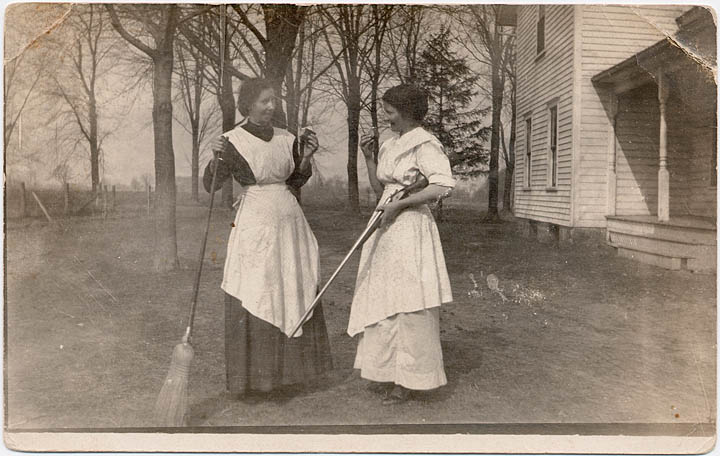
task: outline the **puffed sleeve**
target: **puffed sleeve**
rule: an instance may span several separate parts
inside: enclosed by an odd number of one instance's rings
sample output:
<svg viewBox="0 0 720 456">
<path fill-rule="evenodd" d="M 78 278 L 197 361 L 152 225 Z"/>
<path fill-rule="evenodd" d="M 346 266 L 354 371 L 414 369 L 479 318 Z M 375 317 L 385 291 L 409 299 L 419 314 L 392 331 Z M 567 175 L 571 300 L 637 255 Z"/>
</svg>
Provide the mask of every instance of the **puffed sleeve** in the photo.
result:
<svg viewBox="0 0 720 456">
<path fill-rule="evenodd" d="M 417 160 L 418 168 L 423 175 L 425 175 L 429 183 L 451 188 L 455 188 L 456 182 L 452 175 L 449 159 L 445 154 L 440 144 L 433 141 L 429 141 L 420 145 L 417 154 Z"/>
<path fill-rule="evenodd" d="M 215 180 L 215 188 L 211 190 L 213 193 L 222 187 L 225 181 L 232 175 L 230 166 L 222 160 L 218 162 L 217 172 L 217 176 Z M 206 191 L 210 194 L 213 175 L 213 161 L 211 160 L 206 167 L 203 176 L 203 185 Z"/>
<path fill-rule="evenodd" d="M 243 156 L 239 153 L 232 143 L 228 142 L 225 147 L 221 155 L 222 160 L 219 161 L 217 171 L 216 185 L 212 192 L 214 192 L 221 188 L 227 179 L 233 178 L 242 185 L 251 185 L 257 183 L 250 166 Z M 204 171 L 203 180 L 203 184 L 206 191 L 209 193 L 212 181 L 212 174 L 213 162 L 211 159 Z"/>
</svg>

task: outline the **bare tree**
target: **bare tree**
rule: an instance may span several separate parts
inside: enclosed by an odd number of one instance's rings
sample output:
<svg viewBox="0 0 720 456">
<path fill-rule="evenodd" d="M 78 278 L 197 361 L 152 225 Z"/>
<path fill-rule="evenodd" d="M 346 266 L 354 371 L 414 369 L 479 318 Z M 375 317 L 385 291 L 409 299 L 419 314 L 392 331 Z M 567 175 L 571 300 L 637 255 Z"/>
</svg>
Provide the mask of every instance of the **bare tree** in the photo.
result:
<svg viewBox="0 0 720 456">
<path fill-rule="evenodd" d="M 330 80 L 330 84 L 335 88 L 347 109 L 348 147 L 347 173 L 348 177 L 348 191 L 349 209 L 356 211 L 359 207 L 359 197 L 357 163 L 358 155 L 360 116 L 363 106 L 363 92 L 366 87 L 365 80 L 366 75 L 364 70 L 369 57 L 373 52 L 373 46 L 377 42 L 370 32 L 374 26 L 373 15 L 369 5 L 349 5 L 339 4 L 322 8 L 323 20 L 330 25 L 335 34 L 332 40 L 326 26 L 323 30 L 324 41 L 335 62 L 337 81 Z"/>
<path fill-rule="evenodd" d="M 46 147 L 45 155 L 53 158 L 47 161 L 53 166 L 50 172 L 51 177 L 57 181 L 63 187 L 69 182 L 79 176 L 79 171 L 87 161 L 82 158 L 82 139 L 76 137 L 66 136 L 59 134 L 60 128 L 60 119 L 56 117 L 53 137 Z M 63 125 L 63 131 L 67 125 Z"/>
<path fill-rule="evenodd" d="M 7 8 L 5 17 L 3 114 L 4 118 L 4 164 L 8 179 L 13 180 L 21 176 L 25 180 L 34 181 L 38 178 L 46 177 L 42 171 L 49 171 L 45 146 L 51 134 L 49 130 L 49 118 L 56 107 L 43 96 L 43 90 L 47 85 L 47 76 L 55 71 L 58 61 L 50 45 L 50 38 L 71 10 L 67 5 L 20 4 L 12 4 Z"/>
<path fill-rule="evenodd" d="M 4 77 L 4 143 L 6 149 L 18 125 L 21 121 L 21 117 L 32 95 L 34 94 L 43 74 L 43 71 L 35 71 L 27 65 L 24 65 L 26 54 L 22 54 L 5 64 Z M 29 75 L 29 81 L 25 78 Z M 38 70 L 37 66 L 33 69 Z"/>
<path fill-rule="evenodd" d="M 241 22 L 252 34 L 261 47 L 262 53 L 255 50 L 255 58 L 260 61 L 264 76 L 272 82 L 277 94 L 283 94 L 282 85 L 285 80 L 287 72 L 290 66 L 300 27 L 309 9 L 307 6 L 262 4 L 259 13 L 253 5 L 249 6 L 234 4 L 232 6 Z M 274 122 L 277 126 L 286 128 L 288 124 L 282 105 L 278 106 Z M 264 22 L 265 34 L 262 33 L 256 25 L 260 16 Z M 265 58 L 259 58 L 261 54 Z"/>
<path fill-rule="evenodd" d="M 217 18 L 226 17 L 214 27 L 206 27 L 203 33 L 187 25 L 181 27 L 182 33 L 187 37 L 189 42 L 208 57 L 216 66 L 218 75 L 222 74 L 222 80 L 217 79 L 217 93 L 223 120 L 223 132 L 232 129 L 235 125 L 235 102 L 233 97 L 232 82 L 233 77 L 243 81 L 251 77 L 247 72 L 240 71 L 240 67 L 249 69 L 253 76 L 262 76 L 271 80 L 278 96 L 282 96 L 282 86 L 292 58 L 299 29 L 309 8 L 295 5 L 247 5 L 233 4 L 232 9 L 233 15 L 222 12 Z M 289 127 L 283 106 L 279 104 L 273 121 L 276 126 L 284 128 Z M 228 206 L 232 204 L 232 181 L 228 180 L 223 188 L 222 203 Z M 232 65 L 235 60 L 239 61 L 237 67 Z M 219 71 L 221 63 L 224 67 Z M 260 31 L 264 27 L 265 33 Z"/>
<path fill-rule="evenodd" d="M 233 78 L 243 81 L 255 76 L 261 75 L 262 57 L 255 47 L 261 47 L 253 41 L 253 37 L 239 19 L 227 5 L 222 5 L 211 14 L 202 16 L 199 21 L 194 21 L 183 25 L 180 29 L 189 44 L 207 58 L 213 70 L 207 74 L 210 86 L 217 98 L 222 120 L 222 131 L 228 131 L 236 126 L 236 106 L 233 91 Z M 225 207 L 231 207 L 233 200 L 233 180 L 227 180 L 222 187 L 221 196 L 221 204 Z M 234 60 L 238 60 L 252 71 L 250 75 L 241 71 L 233 65 Z M 248 57 L 249 53 L 254 57 L 254 61 Z"/>
<path fill-rule="evenodd" d="M 89 150 L 91 185 L 94 192 L 100 186 L 100 167 L 102 144 L 109 130 L 102 131 L 99 124 L 101 102 L 98 92 L 99 79 L 110 68 L 105 63 L 116 47 L 117 41 L 116 36 L 108 36 L 111 28 L 106 19 L 106 14 L 101 6 L 89 4 L 75 7 L 63 26 L 68 32 L 58 36 L 55 41 L 55 47 L 62 63 L 51 75 L 52 87 L 48 94 L 61 100 L 66 108 L 61 112 L 73 119 L 75 126 L 73 133 L 65 132 L 67 134 L 75 134 L 74 130 L 79 130 L 79 134 L 83 137 Z"/>
<path fill-rule="evenodd" d="M 209 130 L 213 128 L 218 106 L 212 102 L 209 107 L 206 101 L 208 91 L 206 87 L 208 67 L 208 60 L 206 56 L 193 47 L 178 41 L 176 50 L 178 65 L 176 82 L 179 87 L 179 96 L 181 100 L 185 116 L 175 118 L 191 136 L 191 153 L 190 157 L 191 175 L 191 196 L 194 201 L 198 202 L 200 148 Z M 199 19 L 206 17 L 202 15 Z"/>
<path fill-rule="evenodd" d="M 172 77 L 174 61 L 174 42 L 178 27 L 185 22 L 208 11 L 208 7 L 190 6 L 186 7 L 176 4 L 162 4 L 114 5 L 106 4 L 113 26 L 126 41 L 149 57 L 153 64 L 153 123 L 155 154 L 155 171 L 156 193 L 155 220 L 156 252 L 154 262 L 157 271 L 167 271 L 175 269 L 179 266 L 177 252 L 175 211 L 176 207 L 175 162 L 172 140 Z"/>
<path fill-rule="evenodd" d="M 471 39 L 464 41 L 467 50 L 478 62 L 489 66 L 491 74 L 492 127 L 490 149 L 488 211 L 486 220 L 491 222 L 499 220 L 498 205 L 498 186 L 499 156 L 503 102 L 505 91 L 505 86 L 507 61 L 512 57 L 514 34 L 508 32 L 498 23 L 497 19 L 501 5 L 468 5 L 457 18 Z"/>
<path fill-rule="evenodd" d="M 378 105 L 378 95 L 380 88 L 380 84 L 387 75 L 392 67 L 391 65 L 383 65 L 384 61 L 382 52 L 384 40 L 385 40 L 391 25 L 390 20 L 393 14 L 394 5 L 371 5 L 373 31 L 372 38 L 371 51 L 366 56 L 365 65 L 370 83 L 370 88 L 369 95 L 370 99 L 368 108 L 371 118 L 371 124 L 373 131 L 379 132 Z M 377 161 L 379 150 L 379 141 L 375 141 L 373 155 L 375 161 Z"/>
<path fill-rule="evenodd" d="M 420 52 L 418 47 L 422 41 L 425 30 L 424 25 L 427 25 L 426 18 L 428 7 L 421 5 L 397 5 L 393 20 L 396 24 L 392 26 L 388 35 L 389 48 L 392 54 L 390 61 L 395 68 L 395 72 L 401 83 L 413 82 L 416 78 L 417 63 Z"/>
<path fill-rule="evenodd" d="M 504 132 L 504 128 L 501 129 L 503 152 L 503 157 L 505 164 L 505 174 L 503 198 L 503 210 L 512 212 L 513 208 L 514 196 L 513 192 L 514 188 L 513 181 L 515 162 L 516 124 L 516 94 L 515 53 L 513 49 L 506 61 L 504 69 L 509 86 L 509 93 L 507 99 L 509 99 L 510 117 L 510 134 L 506 145 Z"/>
</svg>

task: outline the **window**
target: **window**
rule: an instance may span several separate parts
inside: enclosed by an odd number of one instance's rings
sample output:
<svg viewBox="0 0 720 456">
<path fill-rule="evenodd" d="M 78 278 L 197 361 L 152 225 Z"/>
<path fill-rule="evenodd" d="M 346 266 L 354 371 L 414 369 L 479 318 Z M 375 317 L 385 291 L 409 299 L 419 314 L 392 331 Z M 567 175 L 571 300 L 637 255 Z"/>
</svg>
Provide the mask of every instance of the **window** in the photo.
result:
<svg viewBox="0 0 720 456">
<path fill-rule="evenodd" d="M 557 109 L 557 105 L 549 108 L 549 139 L 548 162 L 548 181 L 549 187 L 554 188 L 557 186 L 557 139 L 558 135 L 557 132 L 558 128 Z"/>
<path fill-rule="evenodd" d="M 537 54 L 540 55 L 544 53 L 545 47 L 545 20 L 546 16 L 545 11 L 545 5 L 539 5 L 538 8 L 537 31 Z"/>
<path fill-rule="evenodd" d="M 532 118 L 527 118 L 525 122 L 525 158 L 524 169 L 525 187 L 531 187 L 531 163 L 532 157 L 531 155 L 532 147 L 531 143 L 532 139 Z"/>
</svg>

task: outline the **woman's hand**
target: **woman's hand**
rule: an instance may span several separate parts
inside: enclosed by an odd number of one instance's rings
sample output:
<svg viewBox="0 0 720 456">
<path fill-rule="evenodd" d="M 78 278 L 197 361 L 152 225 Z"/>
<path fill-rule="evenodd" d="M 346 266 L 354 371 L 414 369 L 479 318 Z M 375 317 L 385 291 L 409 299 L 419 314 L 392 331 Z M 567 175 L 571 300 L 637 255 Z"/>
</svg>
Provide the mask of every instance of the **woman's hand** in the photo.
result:
<svg viewBox="0 0 720 456">
<path fill-rule="evenodd" d="M 316 153 L 319 147 L 319 142 L 316 133 L 310 130 L 306 130 L 301 136 L 301 141 L 304 146 L 303 153 L 303 157 L 309 158 Z"/>
<path fill-rule="evenodd" d="M 381 228 L 384 228 L 388 226 L 394 221 L 397 216 L 405 207 L 402 201 L 393 201 L 382 206 L 378 209 L 382 210 L 383 214 L 381 218 Z"/>
<path fill-rule="evenodd" d="M 210 147 L 213 154 L 214 158 L 221 158 L 222 155 L 229 141 L 225 136 L 220 135 L 212 140 L 210 144 Z"/>
<path fill-rule="evenodd" d="M 369 160 L 373 160 L 374 149 L 377 139 L 375 135 L 367 134 L 363 134 L 360 140 L 360 144 L 362 152 L 365 158 Z"/>
</svg>

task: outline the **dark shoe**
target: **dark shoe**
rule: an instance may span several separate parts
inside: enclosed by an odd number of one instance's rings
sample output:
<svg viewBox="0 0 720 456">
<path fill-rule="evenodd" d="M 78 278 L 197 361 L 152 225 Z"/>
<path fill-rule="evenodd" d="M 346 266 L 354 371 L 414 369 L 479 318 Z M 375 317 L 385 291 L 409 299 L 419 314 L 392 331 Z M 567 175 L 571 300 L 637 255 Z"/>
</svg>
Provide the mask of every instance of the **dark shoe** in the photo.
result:
<svg viewBox="0 0 720 456">
<path fill-rule="evenodd" d="M 400 404 L 408 401 L 410 397 L 411 391 L 397 384 L 394 389 L 390 393 L 381 403 L 386 406 Z"/>
<path fill-rule="evenodd" d="M 367 389 L 371 392 L 382 395 L 383 397 L 387 397 L 395 385 L 393 383 L 385 382 L 371 382 Z"/>
</svg>

